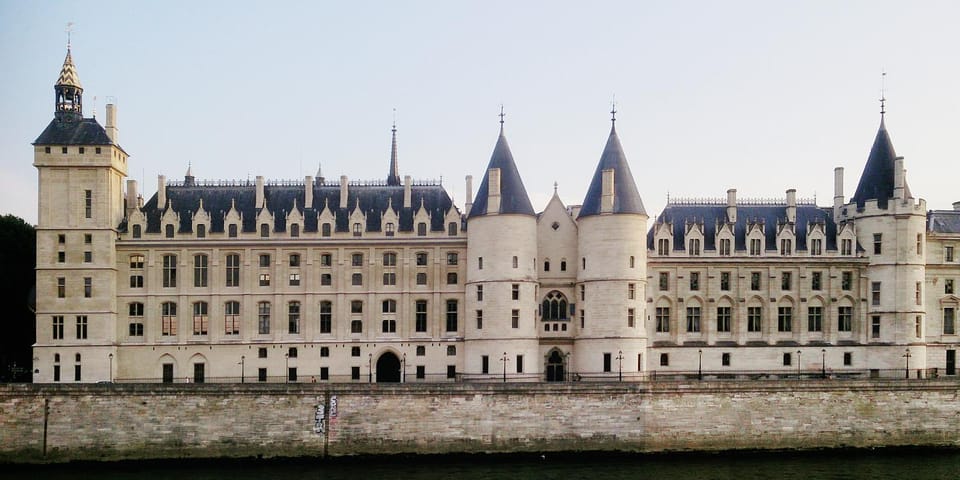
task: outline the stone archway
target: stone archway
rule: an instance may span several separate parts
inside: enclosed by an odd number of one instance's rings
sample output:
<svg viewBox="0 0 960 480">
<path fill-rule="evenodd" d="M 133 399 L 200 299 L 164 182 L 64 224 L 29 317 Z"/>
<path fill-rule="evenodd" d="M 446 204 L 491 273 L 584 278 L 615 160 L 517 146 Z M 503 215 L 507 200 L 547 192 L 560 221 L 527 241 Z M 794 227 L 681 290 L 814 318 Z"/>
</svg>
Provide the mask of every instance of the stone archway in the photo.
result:
<svg viewBox="0 0 960 480">
<path fill-rule="evenodd" d="M 399 358 L 393 353 L 388 351 L 381 355 L 377 361 L 376 366 L 376 383 L 396 383 L 401 381 L 401 363 Z"/>
<path fill-rule="evenodd" d="M 546 381 L 551 382 L 561 382 L 566 380 L 565 364 L 565 360 L 560 351 L 555 349 L 551 351 L 547 358 L 545 367 L 546 377 Z"/>
</svg>

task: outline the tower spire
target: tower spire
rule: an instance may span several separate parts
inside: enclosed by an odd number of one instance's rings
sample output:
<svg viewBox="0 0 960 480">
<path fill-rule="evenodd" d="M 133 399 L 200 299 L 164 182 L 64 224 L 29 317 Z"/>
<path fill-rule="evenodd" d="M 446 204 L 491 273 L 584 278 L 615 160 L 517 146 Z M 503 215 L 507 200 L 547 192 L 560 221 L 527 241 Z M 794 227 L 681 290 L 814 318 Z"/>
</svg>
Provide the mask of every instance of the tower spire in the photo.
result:
<svg viewBox="0 0 960 480">
<path fill-rule="evenodd" d="M 881 96 L 880 100 L 881 106 L 881 120 L 883 121 L 885 113 L 885 81 L 886 73 L 884 69 L 881 75 Z"/>
<path fill-rule="evenodd" d="M 398 160 L 397 139 L 396 134 L 397 130 L 396 125 L 396 110 L 394 107 L 393 112 L 392 139 L 391 154 L 389 171 L 387 179 L 387 184 L 391 186 L 400 186 L 400 179 L 398 167 Z"/>
<path fill-rule="evenodd" d="M 67 27 L 68 38 L 67 47 L 67 52 L 58 79 L 55 85 L 55 114 L 57 119 L 61 121 L 78 121 L 82 119 L 82 94 L 83 90 L 72 57 L 70 35 L 73 23 L 69 23 Z"/>
<path fill-rule="evenodd" d="M 501 136 L 503 134 L 504 124 L 504 116 L 505 118 L 504 107 L 502 103 L 500 106 L 500 115 L 499 113 L 500 121 L 499 119 L 500 127 L 500 132 Z"/>
<path fill-rule="evenodd" d="M 612 108 L 610 112 L 611 114 L 611 124 L 615 126 L 616 118 L 616 112 L 617 114 L 615 95 L 614 96 L 612 102 Z"/>
</svg>

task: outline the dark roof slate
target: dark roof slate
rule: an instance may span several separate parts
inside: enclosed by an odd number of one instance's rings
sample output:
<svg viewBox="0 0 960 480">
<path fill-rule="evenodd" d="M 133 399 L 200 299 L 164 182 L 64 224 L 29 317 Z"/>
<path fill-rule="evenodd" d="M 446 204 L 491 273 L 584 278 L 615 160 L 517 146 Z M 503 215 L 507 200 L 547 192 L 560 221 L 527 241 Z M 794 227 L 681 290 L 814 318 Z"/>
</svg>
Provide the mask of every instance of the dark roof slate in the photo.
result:
<svg viewBox="0 0 960 480">
<path fill-rule="evenodd" d="M 893 197 L 895 184 L 895 166 L 897 156 L 886 128 L 882 117 L 881 123 L 859 181 L 855 194 L 851 199 L 851 203 L 856 203 L 858 208 L 863 208 L 866 201 L 871 200 L 877 200 L 880 208 L 887 208 L 888 200 Z M 905 195 L 910 198 L 909 189 L 904 179 Z"/>
<path fill-rule="evenodd" d="M 726 222 L 726 204 L 681 205 L 668 204 L 648 233 L 647 243 L 649 249 L 653 249 L 655 231 L 661 223 L 672 223 L 674 244 L 673 251 L 685 251 L 685 226 L 688 221 L 702 223 L 704 235 L 704 251 L 716 250 L 717 221 Z M 768 204 L 764 205 L 738 205 L 737 210 L 737 221 L 734 227 L 734 250 L 745 252 L 747 227 L 755 222 L 762 222 L 765 236 L 765 250 L 774 251 L 778 249 L 776 236 L 778 221 L 782 223 L 786 222 L 786 204 Z M 832 217 L 832 209 L 801 204 L 797 205 L 795 230 L 796 238 L 796 251 L 806 251 L 807 223 L 824 223 L 826 238 L 826 250 L 837 250 L 836 240 L 837 226 Z"/>
<path fill-rule="evenodd" d="M 50 123 L 33 143 L 35 145 L 112 145 L 113 141 L 109 137 L 104 129 L 95 118 L 85 118 L 79 121 L 63 121 L 55 118 Z"/>
<path fill-rule="evenodd" d="M 292 209 L 295 201 L 304 218 L 303 232 L 318 232 L 318 215 L 326 206 L 336 213 L 335 231 L 346 232 L 350 230 L 349 218 L 359 198 L 359 207 L 367 216 L 366 231 L 382 231 L 382 213 L 390 204 L 397 212 L 399 219 L 396 231 L 409 232 L 414 230 L 414 216 L 422 204 L 430 216 L 430 231 L 445 231 L 444 218 L 453 204 L 452 200 L 441 185 L 411 186 L 411 208 L 403 208 L 403 186 L 350 185 L 345 209 L 339 204 L 340 188 L 339 184 L 313 185 L 313 208 L 304 208 L 305 190 L 303 184 L 295 185 L 265 185 L 264 196 L 267 208 L 274 216 L 273 231 L 286 232 L 286 216 Z M 184 185 L 167 185 L 166 195 L 173 208 L 180 216 L 179 233 L 192 232 L 192 220 L 202 197 L 204 209 L 211 215 L 210 232 L 224 232 L 224 219 L 233 204 L 243 219 L 241 230 L 245 232 L 255 232 L 258 210 L 255 206 L 256 197 L 255 184 L 249 183 L 229 186 Z M 147 219 L 147 233 L 159 233 L 164 209 L 158 207 L 156 193 L 144 205 L 142 210 Z"/>
<path fill-rule="evenodd" d="M 501 127 L 500 134 L 471 209 L 469 216 L 485 215 L 493 212 L 488 212 L 489 180 L 489 169 L 500 168 L 500 207 L 497 213 L 504 214 L 521 214 L 534 216 L 535 212 L 530 201 L 518 171 L 505 136 Z"/>
<path fill-rule="evenodd" d="M 960 233 L 960 211 L 952 210 L 933 210 L 928 212 L 927 217 L 927 231 L 935 233 Z"/>
<path fill-rule="evenodd" d="M 614 169 L 614 192 L 613 213 L 646 214 L 644 206 L 614 126 L 612 126 L 606 145 L 600 159 L 583 202 L 578 218 L 590 215 L 597 215 L 601 213 L 602 188 L 602 182 L 603 170 Z"/>
</svg>

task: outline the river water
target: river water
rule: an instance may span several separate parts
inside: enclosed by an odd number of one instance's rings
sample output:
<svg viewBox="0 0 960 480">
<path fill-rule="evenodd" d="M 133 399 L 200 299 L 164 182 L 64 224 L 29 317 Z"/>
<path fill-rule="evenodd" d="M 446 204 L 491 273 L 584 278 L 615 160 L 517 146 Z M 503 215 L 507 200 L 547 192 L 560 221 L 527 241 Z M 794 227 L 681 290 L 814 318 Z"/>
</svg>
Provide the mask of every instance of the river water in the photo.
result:
<svg viewBox="0 0 960 480">
<path fill-rule="evenodd" d="M 375 458 L 329 461 L 303 459 L 260 461 L 178 461 L 83 464 L 63 466 L 15 467 L 0 468 L 0 480 L 31 478 L 58 480 L 89 479 L 103 480 L 152 479 L 185 480 L 366 480 L 370 479 L 453 480 L 503 479 L 518 480 L 582 479 L 597 480 L 620 479 L 784 479 L 952 479 L 960 477 L 960 450 L 896 449 L 874 450 L 837 450 L 809 452 L 622 455 L 540 454 L 501 456 L 483 456 Z"/>
</svg>

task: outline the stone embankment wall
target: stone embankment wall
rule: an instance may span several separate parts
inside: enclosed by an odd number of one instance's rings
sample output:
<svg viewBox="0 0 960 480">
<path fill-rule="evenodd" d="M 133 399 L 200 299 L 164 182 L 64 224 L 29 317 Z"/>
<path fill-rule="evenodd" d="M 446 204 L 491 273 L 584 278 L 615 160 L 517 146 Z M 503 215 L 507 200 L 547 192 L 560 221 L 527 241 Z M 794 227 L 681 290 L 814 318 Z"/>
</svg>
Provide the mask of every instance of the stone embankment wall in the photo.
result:
<svg viewBox="0 0 960 480">
<path fill-rule="evenodd" d="M 161 458 L 331 456 L 366 454 L 549 451 L 632 451 L 641 452 L 737 449 L 780 449 L 919 445 L 939 446 L 960 444 L 960 384 L 953 381 L 811 381 L 781 382 L 710 382 L 674 384 L 559 384 L 333 385 L 312 384 L 200 385 L 0 385 L 0 462 L 48 462 Z"/>
</svg>

